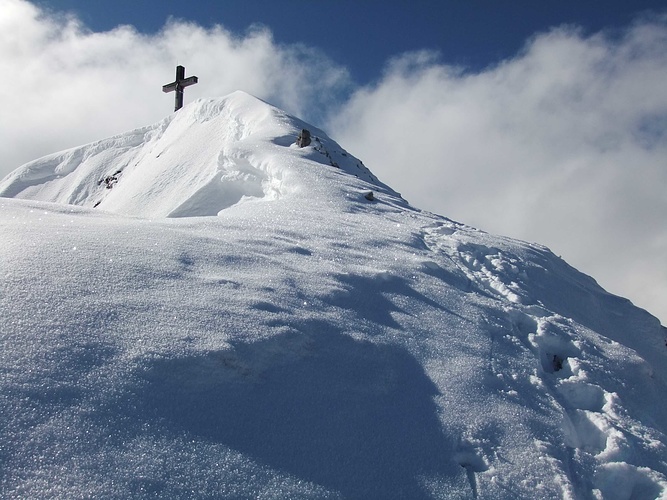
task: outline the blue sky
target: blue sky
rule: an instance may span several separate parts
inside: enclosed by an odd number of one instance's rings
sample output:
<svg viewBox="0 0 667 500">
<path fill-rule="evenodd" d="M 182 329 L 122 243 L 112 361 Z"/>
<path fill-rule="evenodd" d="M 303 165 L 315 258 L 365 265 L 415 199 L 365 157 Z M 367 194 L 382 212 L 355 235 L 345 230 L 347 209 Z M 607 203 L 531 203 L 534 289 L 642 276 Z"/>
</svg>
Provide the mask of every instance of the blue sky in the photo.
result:
<svg viewBox="0 0 667 500">
<path fill-rule="evenodd" d="M 0 118 L 0 177 L 34 158 L 157 122 L 173 111 L 173 94 L 162 94 L 161 86 L 174 80 L 175 64 L 183 64 L 200 81 L 186 90 L 185 103 L 245 90 L 323 129 L 414 205 L 488 231 L 546 245 L 610 291 L 629 298 L 667 322 L 667 163 L 667 8 L 662 1 L 422 1 L 275 1 L 0 0 L 0 74 L 11 75 L 11 98 L 6 98 Z"/>
<path fill-rule="evenodd" d="M 193 21 L 204 26 L 219 24 L 241 35 L 253 24 L 260 23 L 269 27 L 278 43 L 304 43 L 321 49 L 336 62 L 349 68 L 355 83 L 365 84 L 379 78 L 387 60 L 403 52 L 426 49 L 439 51 L 444 62 L 476 70 L 513 56 L 534 34 L 562 24 L 574 24 L 586 32 L 618 29 L 627 25 L 644 12 L 664 10 L 666 4 L 660 0 L 583 0 L 540 1 L 530 0 L 512 0 L 508 1 L 476 0 L 433 1 L 421 0 L 198 0 L 190 2 L 179 0 L 50 0 L 37 3 L 59 11 L 75 12 L 87 26 L 96 31 L 107 31 L 120 24 L 131 24 L 143 33 L 152 33 L 161 29 L 170 17 Z"/>
</svg>

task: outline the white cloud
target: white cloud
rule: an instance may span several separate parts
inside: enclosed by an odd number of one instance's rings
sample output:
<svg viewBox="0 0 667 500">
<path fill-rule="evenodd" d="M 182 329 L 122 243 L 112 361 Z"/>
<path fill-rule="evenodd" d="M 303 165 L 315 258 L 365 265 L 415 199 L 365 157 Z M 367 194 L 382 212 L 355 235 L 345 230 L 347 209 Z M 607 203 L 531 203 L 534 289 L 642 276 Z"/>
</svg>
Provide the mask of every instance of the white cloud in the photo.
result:
<svg viewBox="0 0 667 500">
<path fill-rule="evenodd" d="M 398 189 L 415 205 L 494 232 L 546 244 L 579 269 L 594 276 L 605 287 L 632 300 L 667 321 L 667 96 L 667 16 L 638 22 L 623 33 L 584 36 L 574 28 L 562 27 L 534 37 L 517 57 L 475 74 L 439 63 L 435 53 L 409 53 L 392 61 L 380 82 L 356 92 L 343 111 L 338 111 L 329 129 L 352 153 L 362 158 L 386 182 Z"/>
<path fill-rule="evenodd" d="M 237 89 L 244 90 L 304 117 L 318 116 L 331 97 L 349 85 L 349 74 L 316 50 L 297 45 L 285 46 L 276 44 L 267 28 L 254 27 L 240 37 L 218 26 L 207 29 L 189 22 L 172 20 L 157 34 L 145 35 L 126 25 L 104 33 L 91 32 L 75 17 L 47 12 L 24 0 L 0 0 L 0 71 L 6 81 L 3 87 L 3 110 L 0 114 L 0 178 L 21 164 L 39 156 L 158 121 L 173 109 L 174 94 L 162 94 L 161 86 L 173 80 L 176 63 L 184 64 L 189 75 L 198 75 L 200 83 L 187 89 L 185 95 L 186 104 L 199 97 L 223 96 Z"/>
</svg>

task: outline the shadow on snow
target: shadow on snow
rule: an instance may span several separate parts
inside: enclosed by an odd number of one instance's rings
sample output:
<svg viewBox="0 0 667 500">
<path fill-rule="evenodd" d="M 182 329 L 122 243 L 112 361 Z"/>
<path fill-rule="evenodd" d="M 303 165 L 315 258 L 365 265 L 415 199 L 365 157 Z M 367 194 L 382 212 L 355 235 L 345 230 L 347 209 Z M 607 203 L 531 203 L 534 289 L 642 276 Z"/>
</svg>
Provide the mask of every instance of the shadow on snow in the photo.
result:
<svg viewBox="0 0 667 500">
<path fill-rule="evenodd" d="M 415 359 L 402 348 L 359 340 L 332 331 L 329 325 L 317 322 L 309 325 L 306 333 L 292 331 L 250 344 L 235 344 L 231 350 L 211 352 L 186 358 L 154 360 L 142 376 L 149 382 L 141 398 L 148 407 L 143 415 L 165 421 L 177 432 L 184 431 L 233 448 L 271 467 L 340 492 L 347 497 L 386 498 L 419 498 L 429 496 L 420 484 L 419 477 L 447 476 L 457 483 L 464 471 L 452 460 L 451 442 L 443 433 L 433 398 L 437 390 Z"/>
</svg>

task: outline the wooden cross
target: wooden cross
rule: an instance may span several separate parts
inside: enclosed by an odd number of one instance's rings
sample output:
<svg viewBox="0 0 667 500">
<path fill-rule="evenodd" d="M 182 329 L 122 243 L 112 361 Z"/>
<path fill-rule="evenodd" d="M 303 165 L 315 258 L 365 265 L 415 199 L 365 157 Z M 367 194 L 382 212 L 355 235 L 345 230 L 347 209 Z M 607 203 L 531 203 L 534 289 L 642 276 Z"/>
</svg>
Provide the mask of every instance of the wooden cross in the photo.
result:
<svg viewBox="0 0 667 500">
<path fill-rule="evenodd" d="M 195 76 L 185 78 L 185 67 L 178 65 L 176 69 L 176 77 L 175 81 L 162 87 L 163 92 L 168 93 L 174 91 L 176 92 L 175 97 L 175 107 L 174 111 L 177 111 L 183 107 L 183 93 L 185 87 L 198 83 L 198 78 Z"/>
</svg>

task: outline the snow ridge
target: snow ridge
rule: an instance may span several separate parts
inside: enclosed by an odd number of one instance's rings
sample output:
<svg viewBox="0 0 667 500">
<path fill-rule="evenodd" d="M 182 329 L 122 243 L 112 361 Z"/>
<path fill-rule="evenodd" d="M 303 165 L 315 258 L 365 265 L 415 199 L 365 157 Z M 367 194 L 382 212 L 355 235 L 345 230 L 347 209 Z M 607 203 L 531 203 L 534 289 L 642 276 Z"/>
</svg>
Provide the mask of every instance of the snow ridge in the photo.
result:
<svg viewBox="0 0 667 500">
<path fill-rule="evenodd" d="M 387 190 L 360 161 L 353 157 L 322 132 L 246 93 L 238 91 L 224 98 L 199 100 L 156 124 L 87 145 L 47 156 L 20 167 L 0 182 L 0 196 L 37 200 L 92 207 L 132 216 L 151 217 L 178 217 L 215 215 L 226 208 L 247 201 L 273 200 L 299 191 L 306 185 L 303 176 L 290 176 L 289 172 L 294 153 L 285 149 L 293 148 L 299 130 L 308 127 L 315 136 L 313 145 L 301 151 L 300 155 L 314 162 L 327 164 L 375 184 L 382 189 Z"/>
</svg>

